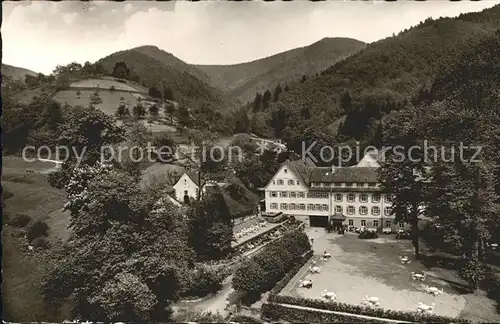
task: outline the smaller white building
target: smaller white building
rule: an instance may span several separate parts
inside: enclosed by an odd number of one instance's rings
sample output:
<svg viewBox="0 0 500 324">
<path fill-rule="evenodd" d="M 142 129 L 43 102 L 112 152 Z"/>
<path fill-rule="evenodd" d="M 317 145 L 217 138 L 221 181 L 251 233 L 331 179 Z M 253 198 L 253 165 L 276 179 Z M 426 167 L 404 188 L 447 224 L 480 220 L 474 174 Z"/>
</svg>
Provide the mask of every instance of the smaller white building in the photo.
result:
<svg viewBox="0 0 500 324">
<path fill-rule="evenodd" d="M 173 187 L 174 191 L 175 199 L 182 203 L 187 203 L 191 201 L 197 200 L 200 194 L 203 194 L 212 187 L 218 186 L 221 187 L 226 183 L 220 183 L 211 180 L 205 181 L 202 180 L 198 171 L 186 169 L 180 178 Z"/>
<path fill-rule="evenodd" d="M 180 178 L 173 187 L 175 192 L 175 198 L 180 202 L 184 203 L 190 200 L 197 200 L 200 193 L 200 181 L 199 172 L 189 170 L 185 170 L 185 171 Z"/>
</svg>

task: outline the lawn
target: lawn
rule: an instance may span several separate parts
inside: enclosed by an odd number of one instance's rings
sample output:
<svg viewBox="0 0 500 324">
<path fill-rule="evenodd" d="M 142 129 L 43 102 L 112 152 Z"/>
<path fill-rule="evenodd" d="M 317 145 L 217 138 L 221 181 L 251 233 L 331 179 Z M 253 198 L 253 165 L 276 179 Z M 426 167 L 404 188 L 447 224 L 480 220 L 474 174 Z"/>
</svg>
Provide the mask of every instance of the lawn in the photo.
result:
<svg viewBox="0 0 500 324">
<path fill-rule="evenodd" d="M 410 241 L 395 240 L 392 235 L 380 237 L 374 240 L 362 240 L 352 233 L 341 236 L 337 234 L 327 234 L 323 229 L 309 228 L 309 236 L 314 238 L 313 248 L 318 256 L 327 250 L 331 255 L 331 259 L 326 261 L 320 260 L 316 263 L 322 271 L 318 274 L 308 274 L 309 264 L 305 266 L 289 283 L 281 293 L 296 296 L 311 298 L 320 298 L 322 291 L 327 290 L 333 292 L 337 295 L 337 301 L 357 305 L 361 304 L 364 296 L 375 297 L 380 297 L 380 307 L 404 311 L 415 311 L 419 301 L 428 305 L 435 304 L 435 313 L 442 316 L 458 317 L 491 322 L 500 322 L 500 316 L 496 313 L 494 302 L 480 294 L 472 294 L 460 289 L 459 281 L 453 271 L 448 271 L 447 278 L 443 278 L 443 268 L 439 272 L 427 268 L 419 262 L 414 260 L 409 265 L 403 265 L 399 260 L 399 256 L 406 255 L 412 259 L 413 251 Z M 424 272 L 428 274 L 423 284 L 443 290 L 442 295 L 434 296 L 423 291 L 422 283 L 415 281 L 411 278 L 411 272 Z M 313 285 L 312 289 L 298 288 L 298 282 L 305 277 L 313 279 Z"/>
<path fill-rule="evenodd" d="M 28 251 L 28 246 L 23 229 L 5 225 L 2 232 L 3 254 L 3 319 L 18 322 L 50 321 L 58 321 L 68 316 L 58 314 L 48 309 L 43 302 L 40 286 L 44 276 L 53 265 L 57 257 L 57 251 L 60 246 L 59 240 L 67 238 L 69 234 L 67 227 L 69 216 L 61 211 L 67 196 L 64 191 L 50 187 L 47 181 L 47 175 L 38 173 L 26 173 L 26 169 L 33 169 L 37 171 L 53 167 L 52 163 L 38 162 L 30 163 L 14 157 L 4 157 L 4 164 L 2 178 L 2 189 L 10 193 L 5 200 L 4 219 L 17 214 L 24 214 L 30 216 L 32 220 L 45 220 L 49 226 L 49 238 L 52 247 L 48 250 Z"/>
<path fill-rule="evenodd" d="M 112 86 L 117 90 L 127 91 L 132 92 L 140 92 L 135 88 L 128 85 L 128 84 L 112 80 L 98 79 L 86 79 L 75 82 L 70 85 L 70 88 L 92 88 L 97 87 L 102 90 L 108 90 Z"/>
<path fill-rule="evenodd" d="M 98 95 L 102 98 L 102 103 L 93 105 L 105 113 L 111 116 L 115 115 L 117 109 L 121 102 L 126 103 L 130 108 L 137 104 L 137 97 L 133 94 L 129 92 L 100 90 Z M 90 97 L 94 91 L 90 90 L 80 90 L 80 96 L 77 98 L 76 91 L 74 88 L 73 90 L 65 90 L 57 92 L 52 99 L 62 104 L 66 103 L 71 106 L 77 106 L 77 105 L 85 107 L 89 105 L 90 101 Z M 121 100 L 122 96 L 124 100 Z"/>
</svg>

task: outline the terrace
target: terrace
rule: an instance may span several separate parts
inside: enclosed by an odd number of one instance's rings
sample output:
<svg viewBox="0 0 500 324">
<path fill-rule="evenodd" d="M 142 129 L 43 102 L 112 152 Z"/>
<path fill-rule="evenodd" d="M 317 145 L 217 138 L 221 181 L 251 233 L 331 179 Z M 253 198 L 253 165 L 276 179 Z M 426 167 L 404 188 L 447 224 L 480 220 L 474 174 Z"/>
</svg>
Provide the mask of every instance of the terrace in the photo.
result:
<svg viewBox="0 0 500 324">
<path fill-rule="evenodd" d="M 393 236 L 385 236 L 372 240 L 362 240 L 353 234 L 339 235 L 326 233 L 322 230 L 309 228 L 308 235 L 314 239 L 313 247 L 315 255 L 294 277 L 280 293 L 282 295 L 324 300 L 325 290 L 335 295 L 335 301 L 354 305 L 363 305 L 366 297 L 378 297 L 380 308 L 411 312 L 416 312 L 419 303 L 432 306 L 434 314 L 443 316 L 493 322 L 500 322 L 500 316 L 495 309 L 494 302 L 484 296 L 468 292 L 464 290 L 454 272 L 442 269 L 428 269 L 421 263 L 413 259 L 413 251 L 410 241 L 395 240 Z M 311 288 L 300 288 L 300 282 L 305 279 L 314 281 Z M 420 273 L 425 274 L 425 280 L 419 280 L 411 274 Z M 408 256 L 411 262 L 405 264 L 400 260 L 399 256 Z M 320 273 L 313 273 L 310 269 L 314 262 Z M 325 259 L 321 257 L 326 250 L 332 257 Z M 429 287 L 434 287 L 435 294 L 431 293 Z"/>
</svg>

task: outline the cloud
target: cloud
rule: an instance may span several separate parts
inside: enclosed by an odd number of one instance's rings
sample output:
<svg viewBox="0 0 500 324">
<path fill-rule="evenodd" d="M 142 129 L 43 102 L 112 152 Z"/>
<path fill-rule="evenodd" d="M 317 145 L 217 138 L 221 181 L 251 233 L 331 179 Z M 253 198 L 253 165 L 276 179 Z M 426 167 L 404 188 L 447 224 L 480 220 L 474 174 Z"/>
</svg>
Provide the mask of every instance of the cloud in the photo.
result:
<svg viewBox="0 0 500 324">
<path fill-rule="evenodd" d="M 79 15 L 77 12 L 72 12 L 74 13 L 67 13 L 63 14 L 63 18 L 64 22 L 68 25 L 72 25 Z"/>
<path fill-rule="evenodd" d="M 134 10 L 134 7 L 131 3 L 127 3 L 124 8 L 124 10 L 127 14 L 128 13 Z"/>
<path fill-rule="evenodd" d="M 287 2 L 263 2 L 259 1 L 237 2 L 203 1 L 199 2 L 179 1 L 158 2 L 152 1 L 129 1 L 125 3 L 106 1 L 64 1 L 60 2 L 27 1 L 23 2 L 4 2 L 2 31 L 3 43 L 3 60 L 7 63 L 49 74 L 57 64 L 66 64 L 74 61 L 83 62 L 97 60 L 114 52 L 142 45 L 155 45 L 189 63 L 206 64 L 228 64 L 254 60 L 296 47 L 305 46 L 325 37 L 350 37 L 369 42 L 389 36 L 424 20 L 428 17 L 455 16 L 463 12 L 476 11 L 493 6 L 493 2 L 448 2 L 436 1 L 423 3 L 411 2 L 340 2 L 336 1 L 314 2 L 301 1 Z"/>
</svg>

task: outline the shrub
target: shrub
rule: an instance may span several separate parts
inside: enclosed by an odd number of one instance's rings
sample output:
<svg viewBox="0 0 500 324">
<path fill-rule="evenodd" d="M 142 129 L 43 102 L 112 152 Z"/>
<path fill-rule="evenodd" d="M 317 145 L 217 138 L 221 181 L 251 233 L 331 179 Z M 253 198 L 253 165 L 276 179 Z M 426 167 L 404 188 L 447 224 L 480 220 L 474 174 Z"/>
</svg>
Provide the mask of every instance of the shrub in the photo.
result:
<svg viewBox="0 0 500 324">
<path fill-rule="evenodd" d="M 29 242 L 32 242 L 33 240 L 42 236 L 47 236 L 48 234 L 48 228 L 47 224 L 43 221 L 37 221 L 30 225 L 27 231 L 27 238 Z"/>
<path fill-rule="evenodd" d="M 13 226 L 20 227 L 24 227 L 28 225 L 31 220 L 31 219 L 28 215 L 20 214 L 16 214 L 10 219 L 9 224 Z"/>
<path fill-rule="evenodd" d="M 32 245 L 37 248 L 43 248 L 45 249 L 50 247 L 50 243 L 49 242 L 46 238 L 42 237 L 38 237 L 33 240 Z"/>
<path fill-rule="evenodd" d="M 190 279 L 189 287 L 185 291 L 182 295 L 184 296 L 203 297 L 215 292 L 219 291 L 222 287 L 222 282 L 224 278 L 224 273 L 215 271 L 204 267 L 201 267 L 195 271 Z"/>
<path fill-rule="evenodd" d="M 435 315 L 422 315 L 415 312 L 404 312 L 378 308 L 368 308 L 357 305 L 353 305 L 336 302 L 327 302 L 315 299 L 299 298 L 288 296 L 277 295 L 271 294 L 268 299 L 268 302 L 273 303 L 278 303 L 301 306 L 320 309 L 368 316 L 405 321 L 421 323 L 469 323 L 469 321 L 460 319 L 454 319 L 447 317 Z M 286 316 L 283 311 L 282 316 Z"/>
<path fill-rule="evenodd" d="M 295 230 L 284 234 L 286 235 L 277 240 L 272 244 L 266 246 L 259 254 L 252 258 L 244 261 L 242 265 L 238 268 L 233 278 L 233 288 L 238 291 L 251 295 L 264 292 L 269 290 L 284 277 L 286 273 L 302 260 L 304 253 L 310 251 L 311 247 L 307 235 L 301 230 Z"/>
<path fill-rule="evenodd" d="M 278 294 L 285 288 L 288 283 L 309 260 L 313 255 L 314 251 L 310 250 L 303 256 L 302 260 L 298 263 L 275 285 L 271 291 L 271 294 Z"/>
<path fill-rule="evenodd" d="M 293 323 L 386 323 L 382 321 L 377 322 L 372 320 L 337 314 L 332 314 L 311 310 L 290 308 L 279 304 L 265 303 L 262 307 L 262 318 L 268 321 L 276 322 L 282 320 Z"/>
<path fill-rule="evenodd" d="M 358 238 L 363 239 L 374 239 L 378 238 L 378 236 L 376 232 L 366 231 L 362 231 L 358 236 Z"/>
</svg>

